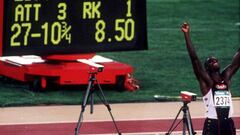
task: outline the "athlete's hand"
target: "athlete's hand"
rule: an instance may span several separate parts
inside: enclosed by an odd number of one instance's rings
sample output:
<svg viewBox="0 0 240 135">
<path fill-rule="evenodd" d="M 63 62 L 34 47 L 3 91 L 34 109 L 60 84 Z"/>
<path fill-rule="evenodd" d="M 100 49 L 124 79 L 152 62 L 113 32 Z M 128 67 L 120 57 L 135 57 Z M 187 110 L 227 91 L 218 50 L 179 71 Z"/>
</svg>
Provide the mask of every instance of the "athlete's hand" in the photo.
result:
<svg viewBox="0 0 240 135">
<path fill-rule="evenodd" d="M 189 33 L 190 29 L 190 28 L 189 24 L 185 22 L 186 23 L 183 23 L 181 28 L 184 33 Z"/>
</svg>

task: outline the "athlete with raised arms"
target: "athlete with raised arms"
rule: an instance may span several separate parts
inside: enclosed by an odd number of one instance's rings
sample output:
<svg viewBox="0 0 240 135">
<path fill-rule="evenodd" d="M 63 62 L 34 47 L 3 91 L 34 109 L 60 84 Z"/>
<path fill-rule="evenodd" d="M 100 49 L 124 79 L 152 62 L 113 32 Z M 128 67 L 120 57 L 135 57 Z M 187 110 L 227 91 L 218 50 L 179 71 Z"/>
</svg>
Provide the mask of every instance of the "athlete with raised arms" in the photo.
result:
<svg viewBox="0 0 240 135">
<path fill-rule="evenodd" d="M 231 93 L 229 89 L 230 85 L 230 81 L 233 75 L 236 73 L 240 66 L 240 47 L 237 52 L 234 56 L 231 64 L 224 68 L 224 70 L 220 73 L 220 65 L 217 58 L 213 57 L 208 57 L 205 62 L 203 67 L 196 53 L 191 41 L 190 34 L 190 27 L 188 23 L 184 23 L 181 28 L 184 34 L 187 50 L 189 54 L 193 68 L 194 72 L 199 83 L 200 87 L 203 97 L 203 101 L 205 105 L 206 109 L 206 119 L 204 125 L 203 131 L 203 135 L 236 135 L 236 130 L 232 118 L 233 110 L 232 99 Z"/>
</svg>

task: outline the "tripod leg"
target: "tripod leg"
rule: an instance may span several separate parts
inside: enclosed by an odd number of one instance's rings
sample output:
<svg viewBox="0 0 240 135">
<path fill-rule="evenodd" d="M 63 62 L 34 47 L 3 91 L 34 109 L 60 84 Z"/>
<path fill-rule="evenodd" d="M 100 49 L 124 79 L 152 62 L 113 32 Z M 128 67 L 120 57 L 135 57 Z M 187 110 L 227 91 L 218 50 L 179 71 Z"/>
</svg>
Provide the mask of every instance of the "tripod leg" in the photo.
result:
<svg viewBox="0 0 240 135">
<path fill-rule="evenodd" d="M 94 96 L 93 91 L 91 91 L 90 96 L 90 103 L 91 101 L 90 106 L 90 114 L 93 114 L 94 106 L 93 108 L 94 104 Z"/>
<path fill-rule="evenodd" d="M 92 96 L 92 92 L 90 92 L 92 88 L 93 83 L 92 80 L 89 80 L 89 82 L 85 95 L 83 99 L 81 111 L 77 125 L 75 129 L 75 134 L 73 135 L 78 135 L 80 127 L 81 127 L 81 123 L 83 119 L 83 114 L 85 110 L 89 96 L 90 96 L 90 93 Z"/>
<path fill-rule="evenodd" d="M 175 127 L 174 126 L 178 117 L 181 112 L 183 108 L 184 107 L 181 107 L 176 116 L 170 128 L 166 134 L 166 135 L 170 135 L 173 130 L 179 125 L 182 120 L 177 123 Z"/>
<path fill-rule="evenodd" d="M 186 122 L 189 134 L 190 135 L 195 135 L 195 133 L 193 127 L 191 118 L 190 113 L 188 108 L 186 111 L 186 120 L 187 124 Z"/>
<path fill-rule="evenodd" d="M 83 119 L 83 112 L 85 111 L 81 111 L 79 119 L 77 125 L 75 129 L 75 134 L 73 135 L 78 135 L 79 131 L 80 128 L 82 123 L 81 123 Z"/>
<path fill-rule="evenodd" d="M 187 121 L 186 109 L 184 109 L 183 112 L 183 135 L 186 135 L 186 131 Z M 187 128 L 188 128 L 188 127 L 187 126 Z"/>
<path fill-rule="evenodd" d="M 116 130 L 119 135 L 121 135 L 121 133 L 118 128 L 114 118 L 111 111 L 111 108 L 105 97 L 105 96 L 101 87 L 97 80 L 96 81 L 100 92 L 100 96 L 99 94 L 97 94 L 99 98 L 102 102 L 107 108 L 112 120 Z"/>
</svg>

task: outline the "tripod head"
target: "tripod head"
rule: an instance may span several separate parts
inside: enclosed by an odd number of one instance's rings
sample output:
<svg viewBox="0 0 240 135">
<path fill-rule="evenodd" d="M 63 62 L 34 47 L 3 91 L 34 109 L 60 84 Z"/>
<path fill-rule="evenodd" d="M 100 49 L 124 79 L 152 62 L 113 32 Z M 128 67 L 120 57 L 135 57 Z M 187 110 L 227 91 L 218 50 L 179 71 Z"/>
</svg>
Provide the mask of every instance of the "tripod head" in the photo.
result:
<svg viewBox="0 0 240 135">
<path fill-rule="evenodd" d="M 89 75 L 89 80 L 94 81 L 95 84 L 96 78 L 96 77 L 98 73 L 103 71 L 103 67 L 102 69 L 93 67 L 89 67 L 89 73 L 88 71 Z"/>
</svg>

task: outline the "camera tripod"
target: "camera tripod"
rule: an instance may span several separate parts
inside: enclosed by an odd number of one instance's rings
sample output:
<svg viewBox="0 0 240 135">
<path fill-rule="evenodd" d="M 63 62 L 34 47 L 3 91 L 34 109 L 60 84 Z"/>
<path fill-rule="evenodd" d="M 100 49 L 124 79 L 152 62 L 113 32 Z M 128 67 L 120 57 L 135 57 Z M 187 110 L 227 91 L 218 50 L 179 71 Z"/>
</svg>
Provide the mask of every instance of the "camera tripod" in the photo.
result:
<svg viewBox="0 0 240 135">
<path fill-rule="evenodd" d="M 188 131 L 188 133 L 190 135 L 195 135 L 196 133 L 196 131 L 195 133 L 192 125 L 192 122 L 189 110 L 189 107 L 186 105 L 190 102 L 185 102 L 184 100 L 183 105 L 180 109 L 172 124 L 170 128 L 166 134 L 166 135 L 170 135 L 175 128 L 181 123 L 179 122 L 183 122 L 183 135 L 186 135 L 186 127 Z M 175 124 L 179 115 L 182 110 L 183 112 L 183 116 L 182 120 L 181 120 L 176 124 Z"/>
<path fill-rule="evenodd" d="M 97 72 L 90 72 L 89 74 L 90 76 L 87 89 L 85 95 L 83 99 L 82 106 L 78 122 L 75 129 L 75 134 L 73 135 L 78 135 L 80 129 L 82 124 L 83 118 L 83 114 L 85 110 L 87 103 L 90 97 L 90 111 L 91 115 L 93 112 L 94 96 L 94 92 L 96 92 L 95 85 L 97 85 L 99 89 L 100 95 L 98 92 L 97 95 L 101 101 L 107 108 L 112 119 L 114 125 L 118 134 L 121 135 L 121 133 L 118 128 L 114 119 L 113 115 L 112 115 L 110 106 L 105 97 L 101 87 L 96 78 Z"/>
</svg>

